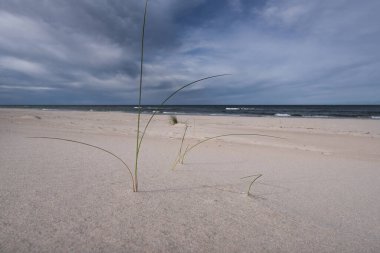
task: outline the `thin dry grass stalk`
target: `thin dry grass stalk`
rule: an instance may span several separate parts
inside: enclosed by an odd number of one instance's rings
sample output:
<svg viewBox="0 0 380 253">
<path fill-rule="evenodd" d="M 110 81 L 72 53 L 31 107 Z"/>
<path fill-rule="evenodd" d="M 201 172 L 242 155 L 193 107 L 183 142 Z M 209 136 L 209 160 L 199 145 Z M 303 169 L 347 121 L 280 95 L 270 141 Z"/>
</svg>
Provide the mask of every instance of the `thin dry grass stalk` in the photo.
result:
<svg viewBox="0 0 380 253">
<path fill-rule="evenodd" d="M 286 139 L 284 138 L 275 136 L 260 134 L 248 134 L 250 133 L 244 134 L 244 133 L 242 134 L 227 134 L 210 137 L 207 138 L 196 143 L 192 145 L 187 147 L 184 152 L 181 156 L 181 164 L 185 163 L 184 162 L 185 157 L 187 154 L 189 152 L 196 147 L 199 146 L 199 145 L 211 140 L 223 137 L 234 136 L 257 136 L 273 138 L 282 139 Z"/>
<path fill-rule="evenodd" d="M 180 147 L 179 152 L 175 161 L 172 167 L 173 171 L 176 167 L 176 165 L 180 162 L 182 153 L 182 149 L 184 142 L 187 131 L 189 126 L 186 123 L 185 127 L 184 134 L 183 134 Z"/>
<path fill-rule="evenodd" d="M 251 188 L 256 180 L 262 176 L 264 175 L 261 174 L 256 174 L 258 175 L 254 175 L 246 176 L 239 179 L 251 178 L 249 177 L 254 177 L 254 178 L 251 182 L 248 188 L 247 192 L 247 196 L 250 196 L 251 194 L 250 192 Z"/>
<path fill-rule="evenodd" d="M 210 79 L 216 78 L 218 77 L 227 76 L 231 74 L 218 74 L 220 75 L 215 75 L 202 78 L 195 81 L 193 81 L 184 85 L 172 93 L 165 99 L 159 104 L 157 108 L 160 109 L 165 105 L 168 100 L 169 100 L 180 91 L 196 83 Z M 157 114 L 160 111 L 158 110 L 156 111 L 154 111 L 147 122 L 141 136 L 139 146 L 139 150 L 141 147 L 141 145 L 143 138 L 144 137 L 148 127 L 153 119 Z"/>
<path fill-rule="evenodd" d="M 145 31 L 147 12 L 148 0 L 146 0 L 145 3 L 144 14 L 142 30 L 141 43 L 140 74 L 139 89 L 138 110 L 137 128 L 136 141 L 135 163 L 134 176 L 134 182 L 135 182 L 133 191 L 136 192 L 138 191 L 138 160 L 140 148 L 139 149 L 140 136 L 139 138 L 140 132 L 141 110 L 142 87 L 143 76 L 143 72 L 144 50 L 144 45 Z"/>
<path fill-rule="evenodd" d="M 180 149 L 179 150 L 179 155 L 178 153 L 179 157 L 182 153 L 182 149 L 186 134 L 188 129 L 188 125 L 186 123 L 184 133 L 182 137 Z"/>
<path fill-rule="evenodd" d="M 82 142 L 74 140 L 62 138 L 52 137 L 28 137 L 26 138 L 41 139 L 47 139 L 64 141 L 68 142 L 75 143 L 91 147 L 100 150 L 109 154 L 117 159 L 122 162 L 124 166 L 128 169 L 130 176 L 130 177 L 132 184 L 132 188 L 135 189 L 135 185 L 134 178 L 132 172 L 129 167 L 120 157 L 113 153 L 105 149 L 98 146 Z"/>
</svg>

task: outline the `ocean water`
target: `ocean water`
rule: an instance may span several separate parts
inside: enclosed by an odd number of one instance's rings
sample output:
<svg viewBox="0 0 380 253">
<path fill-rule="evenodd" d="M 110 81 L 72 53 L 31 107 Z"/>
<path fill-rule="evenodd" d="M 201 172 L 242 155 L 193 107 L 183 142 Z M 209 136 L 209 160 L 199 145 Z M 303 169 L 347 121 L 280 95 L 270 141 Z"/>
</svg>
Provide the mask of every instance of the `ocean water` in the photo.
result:
<svg viewBox="0 0 380 253">
<path fill-rule="evenodd" d="M 157 112 L 158 114 L 179 115 L 183 114 L 200 115 L 223 115 L 267 117 L 306 117 L 329 118 L 365 118 L 369 119 L 380 120 L 380 105 L 167 105 L 163 106 L 151 105 L 143 105 L 141 109 L 143 113 L 148 113 Z M 92 111 L 116 111 L 138 113 L 138 107 L 134 105 L 19 105 L 17 106 L 0 106 L 8 108 L 26 108 L 46 110 L 69 110 Z"/>
</svg>

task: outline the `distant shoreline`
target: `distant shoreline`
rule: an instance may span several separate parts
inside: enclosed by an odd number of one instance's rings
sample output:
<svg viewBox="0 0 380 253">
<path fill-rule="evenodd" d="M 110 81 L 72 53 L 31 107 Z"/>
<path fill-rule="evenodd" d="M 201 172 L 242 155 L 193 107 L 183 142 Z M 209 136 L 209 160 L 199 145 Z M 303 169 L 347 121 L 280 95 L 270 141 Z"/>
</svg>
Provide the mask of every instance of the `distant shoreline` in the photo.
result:
<svg viewBox="0 0 380 253">
<path fill-rule="evenodd" d="M 155 112 L 162 115 L 195 115 L 218 116 L 260 117 L 275 117 L 284 118 L 288 117 L 295 118 L 354 118 L 380 120 L 380 105 L 166 105 L 162 106 L 156 105 L 145 105 L 141 107 L 143 113 L 151 113 Z M 48 110 L 73 111 L 125 112 L 130 113 L 137 113 L 138 107 L 135 105 L 2 105 L 0 108 L 29 109 Z"/>
</svg>

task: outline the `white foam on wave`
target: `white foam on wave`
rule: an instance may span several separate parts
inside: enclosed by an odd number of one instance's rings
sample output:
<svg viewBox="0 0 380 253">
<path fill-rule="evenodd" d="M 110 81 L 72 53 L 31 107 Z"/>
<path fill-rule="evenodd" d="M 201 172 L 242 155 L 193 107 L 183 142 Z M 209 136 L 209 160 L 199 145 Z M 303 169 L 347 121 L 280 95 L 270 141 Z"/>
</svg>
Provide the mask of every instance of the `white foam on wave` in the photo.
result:
<svg viewBox="0 0 380 253">
<path fill-rule="evenodd" d="M 226 107 L 225 110 L 230 111 L 236 111 L 240 110 L 244 111 L 255 110 L 255 108 L 241 107 Z"/>
<path fill-rule="evenodd" d="M 380 116 L 371 116 L 371 119 L 380 119 Z"/>
<path fill-rule="evenodd" d="M 275 116 L 278 117 L 290 117 L 291 115 L 284 113 L 276 113 Z"/>
</svg>

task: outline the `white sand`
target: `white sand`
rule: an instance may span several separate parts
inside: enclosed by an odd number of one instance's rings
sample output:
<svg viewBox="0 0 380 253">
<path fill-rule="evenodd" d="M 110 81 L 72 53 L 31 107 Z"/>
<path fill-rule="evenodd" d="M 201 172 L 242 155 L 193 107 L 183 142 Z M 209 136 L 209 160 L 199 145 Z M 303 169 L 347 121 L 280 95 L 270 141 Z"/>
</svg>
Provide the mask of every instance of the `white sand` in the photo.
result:
<svg viewBox="0 0 380 253">
<path fill-rule="evenodd" d="M 0 109 L 0 252 L 380 252 L 380 120 L 338 119 L 312 119 L 179 116 L 179 121 L 187 121 L 190 126 L 186 143 L 193 143 L 205 137 L 231 133 L 253 133 L 273 135 L 286 139 L 249 136 L 233 136 L 207 142 L 190 152 L 184 165 L 178 165 L 175 171 L 170 169 L 177 154 L 185 124 L 171 126 L 167 116 L 158 116 L 143 143 L 139 174 L 139 193 L 132 193 L 128 172 L 121 163 L 104 152 L 77 144 L 53 140 L 25 138 L 29 136 L 47 136 L 73 139 L 101 146 L 119 155 L 133 168 L 136 115 L 113 112 L 84 112 Z M 240 177 L 260 173 L 264 175 L 252 187 L 253 198 L 245 195 L 249 182 Z"/>
</svg>

